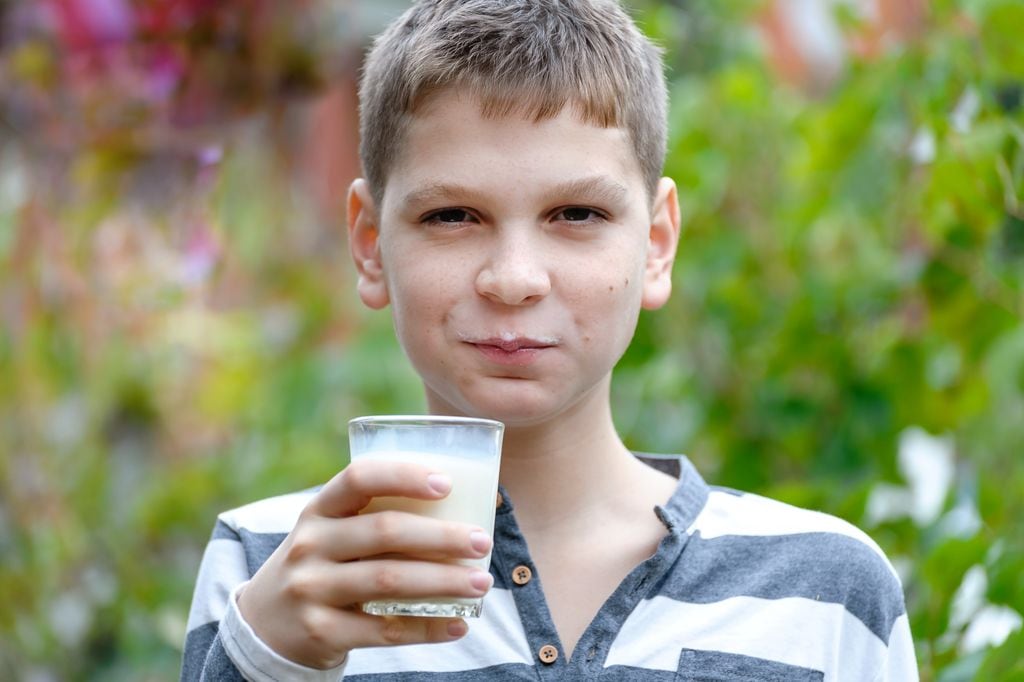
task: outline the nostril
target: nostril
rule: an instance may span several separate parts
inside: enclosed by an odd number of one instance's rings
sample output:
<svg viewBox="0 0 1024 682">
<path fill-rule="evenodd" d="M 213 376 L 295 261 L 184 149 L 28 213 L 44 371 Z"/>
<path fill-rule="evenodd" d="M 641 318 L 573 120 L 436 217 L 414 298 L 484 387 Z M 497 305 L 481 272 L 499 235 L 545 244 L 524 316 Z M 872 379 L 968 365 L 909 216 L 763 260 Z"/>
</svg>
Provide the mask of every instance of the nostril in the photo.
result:
<svg viewBox="0 0 1024 682">
<path fill-rule="evenodd" d="M 523 305 L 537 302 L 550 292 L 550 281 L 546 274 L 538 270 L 503 267 L 502 269 L 489 268 L 482 271 L 477 279 L 477 289 L 480 294 L 492 301 L 509 305 Z"/>
</svg>

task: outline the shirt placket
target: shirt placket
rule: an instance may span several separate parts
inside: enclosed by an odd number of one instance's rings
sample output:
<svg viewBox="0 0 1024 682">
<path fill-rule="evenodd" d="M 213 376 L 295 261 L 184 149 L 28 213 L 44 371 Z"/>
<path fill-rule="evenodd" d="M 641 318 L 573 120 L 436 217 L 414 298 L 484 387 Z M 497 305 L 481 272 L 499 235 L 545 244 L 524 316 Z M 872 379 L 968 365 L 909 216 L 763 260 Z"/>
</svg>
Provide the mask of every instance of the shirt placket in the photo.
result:
<svg viewBox="0 0 1024 682">
<path fill-rule="evenodd" d="M 644 597 L 657 592 L 658 586 L 680 558 L 689 539 L 687 529 L 707 500 L 708 488 L 689 463 L 677 458 L 673 463 L 680 477 L 680 484 L 667 505 L 653 509 L 667 531 L 654 555 L 636 567 L 622 582 L 601 608 L 577 643 L 571 660 L 566 656 L 545 599 L 539 575 L 529 555 L 528 547 L 515 519 L 513 506 L 502 488 L 499 493 L 495 525 L 495 546 L 491 566 L 496 585 L 511 590 L 533 657 L 535 669 L 540 680 L 595 679 L 602 675 L 609 651 L 625 620 Z"/>
<path fill-rule="evenodd" d="M 570 661 L 572 667 L 582 669 L 585 679 L 597 679 L 604 671 L 604 666 L 610 649 L 624 623 L 640 601 L 655 591 L 681 553 L 689 536 L 674 527 L 663 539 L 655 555 L 640 564 L 628 575 L 604 604 L 581 637 Z"/>
<path fill-rule="evenodd" d="M 566 680 L 567 659 L 544 596 L 540 578 L 529 554 L 525 539 L 519 529 L 506 494 L 503 490 L 499 494 L 499 505 L 497 509 L 495 524 L 495 548 L 492 558 L 492 568 L 496 584 L 505 585 L 511 591 L 529 644 L 538 678 L 542 680 Z"/>
</svg>

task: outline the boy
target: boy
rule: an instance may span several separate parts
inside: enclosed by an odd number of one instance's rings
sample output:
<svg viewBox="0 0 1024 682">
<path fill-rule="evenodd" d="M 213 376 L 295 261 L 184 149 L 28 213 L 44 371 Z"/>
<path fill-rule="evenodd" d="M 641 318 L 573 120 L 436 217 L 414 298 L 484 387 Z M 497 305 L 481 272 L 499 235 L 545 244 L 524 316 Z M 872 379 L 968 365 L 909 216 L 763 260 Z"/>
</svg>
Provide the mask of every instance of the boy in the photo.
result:
<svg viewBox="0 0 1024 682">
<path fill-rule="evenodd" d="M 490 417 L 506 424 L 491 573 L 435 560 L 485 555 L 493 541 L 481 529 L 393 513 L 357 515 L 374 495 L 443 498 L 452 484 L 444 473 L 413 464 L 354 463 L 321 488 L 251 504 L 220 516 L 200 570 L 185 649 L 183 679 L 344 679 L 913 680 L 917 675 L 900 585 L 886 559 L 864 534 L 837 519 L 752 496 L 709 488 L 683 457 L 640 458 L 627 451 L 614 430 L 609 405 L 610 372 L 630 341 L 640 308 L 658 309 L 669 297 L 680 220 L 674 183 L 660 176 L 665 148 L 666 96 L 659 55 L 613 0 L 423 0 L 381 35 L 369 56 L 361 87 L 362 178 L 349 191 L 350 249 L 357 268 L 359 297 L 370 308 L 391 307 L 397 338 L 423 380 L 430 413 Z M 361 613 L 359 603 L 377 598 L 487 595 L 479 620 L 377 617 Z"/>
</svg>

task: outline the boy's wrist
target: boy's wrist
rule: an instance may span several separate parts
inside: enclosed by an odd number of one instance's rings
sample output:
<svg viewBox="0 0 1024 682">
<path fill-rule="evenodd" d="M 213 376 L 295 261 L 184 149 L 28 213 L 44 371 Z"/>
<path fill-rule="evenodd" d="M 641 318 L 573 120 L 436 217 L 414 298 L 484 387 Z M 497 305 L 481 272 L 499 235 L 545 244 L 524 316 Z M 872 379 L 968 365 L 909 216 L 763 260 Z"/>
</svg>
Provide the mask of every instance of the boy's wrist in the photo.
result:
<svg viewBox="0 0 1024 682">
<path fill-rule="evenodd" d="M 340 678 L 347 662 L 347 658 L 338 666 L 324 670 L 307 667 L 283 657 L 262 641 L 242 615 L 237 602 L 239 594 L 249 583 L 245 582 L 235 588 L 229 598 L 227 608 L 219 628 L 219 637 L 228 656 L 245 678 L 257 682 L 277 682 L 281 680 L 300 680 L 314 682 L 334 682 Z"/>
</svg>

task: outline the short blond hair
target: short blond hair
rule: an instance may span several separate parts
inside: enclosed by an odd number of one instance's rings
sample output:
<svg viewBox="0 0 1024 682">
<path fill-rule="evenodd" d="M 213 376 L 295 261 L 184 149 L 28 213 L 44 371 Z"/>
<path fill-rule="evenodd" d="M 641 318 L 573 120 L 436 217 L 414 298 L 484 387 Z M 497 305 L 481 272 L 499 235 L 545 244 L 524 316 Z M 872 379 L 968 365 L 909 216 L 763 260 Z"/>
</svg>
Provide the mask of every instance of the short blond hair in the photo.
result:
<svg viewBox="0 0 1024 682">
<path fill-rule="evenodd" d="M 377 203 L 382 202 L 387 176 L 401 149 L 408 120 L 439 90 L 453 86 L 467 89 L 481 104 L 484 116 L 499 117 L 515 113 L 542 120 L 556 115 L 570 103 L 582 120 L 603 127 L 622 127 L 627 131 L 650 198 L 654 193 L 665 161 L 667 94 L 660 49 L 647 40 L 616 0 L 423 0 L 416 3 L 377 37 L 366 59 L 360 84 L 360 154 L 364 174 Z"/>
</svg>

